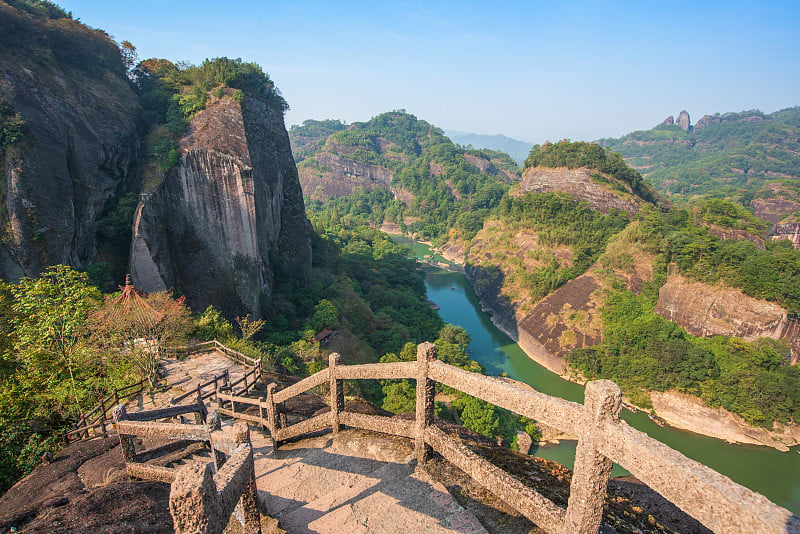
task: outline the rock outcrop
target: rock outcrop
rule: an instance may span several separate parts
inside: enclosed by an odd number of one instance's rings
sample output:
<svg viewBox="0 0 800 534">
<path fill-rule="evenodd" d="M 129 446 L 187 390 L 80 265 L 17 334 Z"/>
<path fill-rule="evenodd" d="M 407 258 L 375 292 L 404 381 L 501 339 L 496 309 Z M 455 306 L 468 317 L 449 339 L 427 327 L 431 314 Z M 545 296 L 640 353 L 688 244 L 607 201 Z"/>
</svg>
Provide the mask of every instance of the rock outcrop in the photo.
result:
<svg viewBox="0 0 800 534">
<path fill-rule="evenodd" d="M 271 295 L 276 280 L 291 279 L 302 284 L 310 269 L 310 237 L 301 190 L 281 112 L 249 95 L 241 104 L 227 97 L 214 101 L 192 119 L 187 133 L 181 141 L 181 163 L 165 173 L 162 182 L 151 194 L 143 195 L 135 215 L 131 262 L 131 270 L 135 283 L 148 291 L 176 287 L 184 294 L 193 310 L 201 310 L 212 303 L 229 317 L 249 313 L 260 315 L 259 301 Z"/>
<path fill-rule="evenodd" d="M 623 193 L 592 180 L 592 176 L 599 173 L 586 168 L 569 169 L 559 168 L 529 167 L 523 174 L 519 190 L 514 194 L 537 193 L 559 191 L 573 195 L 580 200 L 585 200 L 591 208 L 606 213 L 613 209 L 624 211 L 635 215 L 640 209 L 640 199 L 630 194 Z"/>
<path fill-rule="evenodd" d="M 682 110 L 679 114 L 675 124 L 685 131 L 689 131 L 691 125 L 689 113 L 685 110 Z"/>
<path fill-rule="evenodd" d="M 136 96 L 124 76 L 108 72 L 104 77 L 72 68 L 61 68 L 57 60 L 43 64 L 2 53 L 0 57 L 0 85 L 3 99 L 25 122 L 26 134 L 23 140 L 5 148 L 0 174 L 5 182 L 2 195 L 2 243 L 0 247 L 0 278 L 13 281 L 25 275 L 37 275 L 45 266 L 61 263 L 80 268 L 90 262 L 95 254 L 95 221 L 110 199 L 135 173 L 135 164 L 139 147 L 138 119 L 140 110 Z"/>
<path fill-rule="evenodd" d="M 789 239 L 793 244 L 795 249 L 800 249 L 800 223 L 787 223 L 783 224 L 776 224 L 769 232 L 768 237 L 773 240 Z"/>
<path fill-rule="evenodd" d="M 665 125 L 673 125 L 675 124 L 674 117 L 671 115 L 670 115 L 660 124 Z"/>
<path fill-rule="evenodd" d="M 739 289 L 711 286 L 698 282 L 692 282 L 679 275 L 670 275 L 666 283 L 661 289 L 655 312 L 665 318 L 678 324 L 694 336 L 706 336 L 721 335 L 752 340 L 758 337 L 768 337 L 776 339 L 783 337 L 789 326 L 787 315 L 781 306 L 776 304 L 746 296 Z"/>
<path fill-rule="evenodd" d="M 347 158 L 331 152 L 318 152 L 312 160 L 307 161 L 300 167 L 300 179 L 304 197 L 322 200 L 351 195 L 356 187 L 371 189 L 378 187 L 391 188 L 392 172 L 385 167 L 367 164 Z"/>
</svg>

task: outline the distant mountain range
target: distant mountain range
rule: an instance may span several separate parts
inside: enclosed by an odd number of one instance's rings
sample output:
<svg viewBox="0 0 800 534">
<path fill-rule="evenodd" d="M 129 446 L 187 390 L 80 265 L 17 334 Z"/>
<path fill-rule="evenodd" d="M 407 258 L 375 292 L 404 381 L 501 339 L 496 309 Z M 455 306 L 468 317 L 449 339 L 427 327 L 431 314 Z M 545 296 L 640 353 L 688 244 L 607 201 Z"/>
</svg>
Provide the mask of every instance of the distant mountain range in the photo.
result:
<svg viewBox="0 0 800 534">
<path fill-rule="evenodd" d="M 450 130 L 445 130 L 444 134 L 456 143 L 466 146 L 470 145 L 475 148 L 484 148 L 504 152 L 508 154 L 520 165 L 523 163 L 534 143 L 531 143 L 508 137 L 502 134 L 488 135 L 477 134 Z"/>
<path fill-rule="evenodd" d="M 617 139 L 600 139 L 598 143 L 622 155 L 631 166 L 641 172 L 656 189 L 669 195 L 691 195 L 722 191 L 732 197 L 745 192 L 756 192 L 771 183 L 794 188 L 800 179 L 800 107 L 793 107 L 770 114 L 765 114 L 757 110 L 703 116 L 695 125 L 691 124 L 688 113 L 682 111 L 676 122 L 670 116 L 661 124 L 649 130 L 633 132 Z"/>
</svg>

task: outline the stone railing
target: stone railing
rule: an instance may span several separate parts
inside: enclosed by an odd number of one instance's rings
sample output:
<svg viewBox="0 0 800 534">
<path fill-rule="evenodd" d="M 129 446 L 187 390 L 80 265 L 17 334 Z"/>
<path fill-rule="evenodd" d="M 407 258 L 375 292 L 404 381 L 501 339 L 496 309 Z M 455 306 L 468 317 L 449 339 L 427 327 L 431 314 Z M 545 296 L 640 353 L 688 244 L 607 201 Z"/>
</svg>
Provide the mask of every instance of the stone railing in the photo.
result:
<svg viewBox="0 0 800 534">
<path fill-rule="evenodd" d="M 247 367 L 248 371 L 240 378 L 232 382 L 228 370 L 215 376 L 204 383 L 200 383 L 193 389 L 170 400 L 170 404 L 176 404 L 191 396 L 198 396 L 203 400 L 212 396 L 221 388 L 234 392 L 236 387 L 240 386 L 238 393 L 246 393 L 256 384 L 262 373 L 262 364 L 261 360 L 247 356 L 226 346 L 214 339 L 214 340 L 186 347 L 181 353 L 189 355 L 217 351 L 233 361 Z"/>
<path fill-rule="evenodd" d="M 169 507 L 177 534 L 222 533 L 228 524 L 233 513 L 239 521 L 245 534 L 260 534 L 260 514 L 258 510 L 253 451 L 246 423 L 237 423 L 232 430 L 222 431 L 218 412 L 214 412 L 206 419 L 205 405 L 199 399 L 197 404 L 172 407 L 128 414 L 122 404 L 115 407 L 113 413 L 128 474 L 132 477 L 171 483 Z M 192 441 L 209 443 L 214 459 L 214 463 L 192 462 L 176 469 L 144 463 L 168 453 L 183 449 Z M 136 452 L 134 445 L 134 435 L 168 442 L 146 451 Z M 155 421 L 185 415 L 195 413 L 196 424 L 183 424 Z"/>
<path fill-rule="evenodd" d="M 330 427 L 335 434 L 345 425 L 414 439 L 416 455 L 420 465 L 424 465 L 432 449 L 549 533 L 597 533 L 602 517 L 602 508 L 613 461 L 717 533 L 800 533 L 800 518 L 762 496 L 657 441 L 620 420 L 621 392 L 617 385 L 607 379 L 587 383 L 583 405 L 531 390 L 500 379 L 469 372 L 436 360 L 434 344 L 425 343 L 418 346 L 417 361 L 345 366 L 338 365 L 339 354 L 331 354 L 330 367 L 278 392 L 275 384 L 269 384 L 267 399 L 258 401 L 262 419 L 266 410 L 266 423 L 277 448 L 281 441 Z M 574 471 L 567 508 L 563 509 L 499 468 L 483 459 L 433 425 L 434 387 L 437 382 L 555 428 L 578 439 Z M 417 383 L 416 420 L 412 421 L 345 412 L 342 381 L 355 379 L 415 379 Z M 289 426 L 280 423 L 281 402 L 322 384 L 330 385 L 331 411 Z M 226 398 L 233 403 L 239 398 Z"/>
</svg>

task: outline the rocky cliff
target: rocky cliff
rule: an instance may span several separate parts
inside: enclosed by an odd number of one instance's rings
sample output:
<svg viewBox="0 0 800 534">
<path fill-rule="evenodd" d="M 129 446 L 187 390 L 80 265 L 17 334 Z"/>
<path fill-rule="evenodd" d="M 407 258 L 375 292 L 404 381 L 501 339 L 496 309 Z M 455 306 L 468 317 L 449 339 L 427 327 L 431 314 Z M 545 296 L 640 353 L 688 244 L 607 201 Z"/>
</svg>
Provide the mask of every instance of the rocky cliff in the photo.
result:
<svg viewBox="0 0 800 534">
<path fill-rule="evenodd" d="M 90 262 L 95 254 L 95 221 L 113 195 L 135 175 L 135 164 L 139 147 L 138 119 L 140 111 L 136 95 L 122 73 L 108 71 L 104 75 L 64 66 L 58 61 L 40 63 L 23 54 L 8 53 L 0 48 L 0 86 L 4 102 L 25 121 L 25 135 L 22 140 L 7 146 L 0 154 L 3 208 L 0 214 L 2 241 L 0 245 L 0 279 L 16 280 L 25 275 L 37 275 L 45 266 L 61 263 L 80 268 Z"/>
<path fill-rule="evenodd" d="M 708 336 L 721 335 L 741 338 L 751 341 L 759 337 L 767 337 L 775 339 L 786 339 L 790 345 L 792 362 L 796 361 L 800 355 L 800 325 L 796 316 L 789 316 L 782 307 L 776 304 L 744 295 L 739 289 L 714 286 L 698 282 L 692 282 L 677 274 L 672 274 L 659 292 L 659 297 L 655 312 L 686 329 L 690 333 L 697 336 Z"/>
<path fill-rule="evenodd" d="M 351 195 L 356 187 L 371 189 L 378 187 L 390 188 L 392 179 L 392 172 L 385 167 L 367 164 L 347 158 L 331 152 L 320 152 L 311 160 L 307 160 L 300 168 L 300 179 L 304 196 L 321 200 Z"/>
<path fill-rule="evenodd" d="M 260 300 L 270 296 L 277 280 L 304 281 L 310 268 L 310 237 L 301 190 L 281 113 L 255 97 L 247 96 L 241 104 L 230 98 L 230 89 L 227 95 L 215 100 L 191 120 L 188 132 L 180 142 L 180 164 L 165 172 L 161 184 L 150 194 L 143 195 L 135 215 L 131 267 L 135 283 L 150 291 L 174 287 L 185 294 L 192 309 L 200 311 L 212 303 L 228 316 L 260 313 Z"/>
<path fill-rule="evenodd" d="M 597 180 L 595 176 L 602 176 L 599 172 L 584 168 L 571 169 L 563 168 L 530 167 L 524 171 L 519 190 L 514 194 L 537 193 L 559 191 L 574 195 L 577 199 L 586 201 L 592 209 L 606 212 L 615 209 L 633 214 L 639 212 L 641 200 L 633 195 L 628 191 L 621 191 Z"/>
</svg>

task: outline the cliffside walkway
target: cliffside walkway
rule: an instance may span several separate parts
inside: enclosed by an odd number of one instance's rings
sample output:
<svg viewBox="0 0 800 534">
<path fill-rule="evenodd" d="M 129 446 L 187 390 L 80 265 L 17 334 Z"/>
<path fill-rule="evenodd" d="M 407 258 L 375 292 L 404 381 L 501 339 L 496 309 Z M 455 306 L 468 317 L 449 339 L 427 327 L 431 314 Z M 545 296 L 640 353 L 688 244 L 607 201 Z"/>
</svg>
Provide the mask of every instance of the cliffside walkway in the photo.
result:
<svg viewBox="0 0 800 534">
<path fill-rule="evenodd" d="M 459 505 L 443 485 L 434 481 L 421 469 L 415 469 L 413 446 L 411 440 L 350 428 L 336 434 L 310 438 L 283 445 L 273 453 L 270 439 L 264 434 L 252 431 L 257 485 L 260 503 L 267 514 L 279 520 L 281 527 L 289 533 L 349 534 L 422 532 L 436 534 L 456 533 L 465 534 L 486 534 L 486 530 L 472 513 Z"/>
<path fill-rule="evenodd" d="M 270 382 L 263 398 L 237 396 L 248 392 L 247 376 L 260 369 L 260 362 L 243 376 L 240 394 L 206 393 L 202 389 L 218 380 L 200 382 L 195 389 L 170 399 L 170 407 L 126 417 L 123 405 L 115 409 L 115 421 L 123 444 L 128 444 L 128 473 L 173 483 L 169 506 L 178 525 L 173 505 L 190 514 L 192 526 L 213 519 L 221 528 L 208 531 L 221 533 L 240 494 L 246 521 L 257 521 L 256 500 L 290 532 L 485 532 L 477 520 L 454 501 L 444 488 L 427 477 L 425 469 L 433 451 L 548 533 L 593 534 L 599 531 L 612 460 L 628 470 L 637 478 L 715 532 L 737 534 L 741 532 L 800 533 L 800 518 L 757 494 L 634 429 L 619 419 L 621 392 L 615 383 L 604 380 L 588 382 L 584 404 L 575 403 L 439 362 L 434 344 L 419 344 L 416 361 L 358 365 L 339 365 L 339 354 L 330 354 L 329 367 L 282 389 Z M 560 506 L 450 437 L 434 424 L 434 395 L 436 382 L 551 426 L 578 439 L 576 458 L 566 509 Z M 344 411 L 344 381 L 366 379 L 415 379 L 417 384 L 416 414 L 413 420 Z M 142 463 L 151 452 L 135 453 L 132 436 L 158 437 L 176 442 L 183 440 L 211 443 L 218 473 L 214 476 L 211 465 L 153 468 Z M 288 420 L 286 403 L 305 392 L 323 385 L 329 390 L 329 410 L 318 410 L 307 418 Z M 267 431 L 250 432 L 242 421 L 223 433 L 219 416 L 225 413 L 256 422 Z M 196 424 L 140 423 L 195 411 Z M 207 421 L 204 399 L 214 395 L 216 401 Z M 237 412 L 234 403 L 251 405 L 250 413 Z M 173 405 L 180 399 L 190 399 L 186 405 Z M 191 527 L 180 532 L 196 532 Z"/>
</svg>

